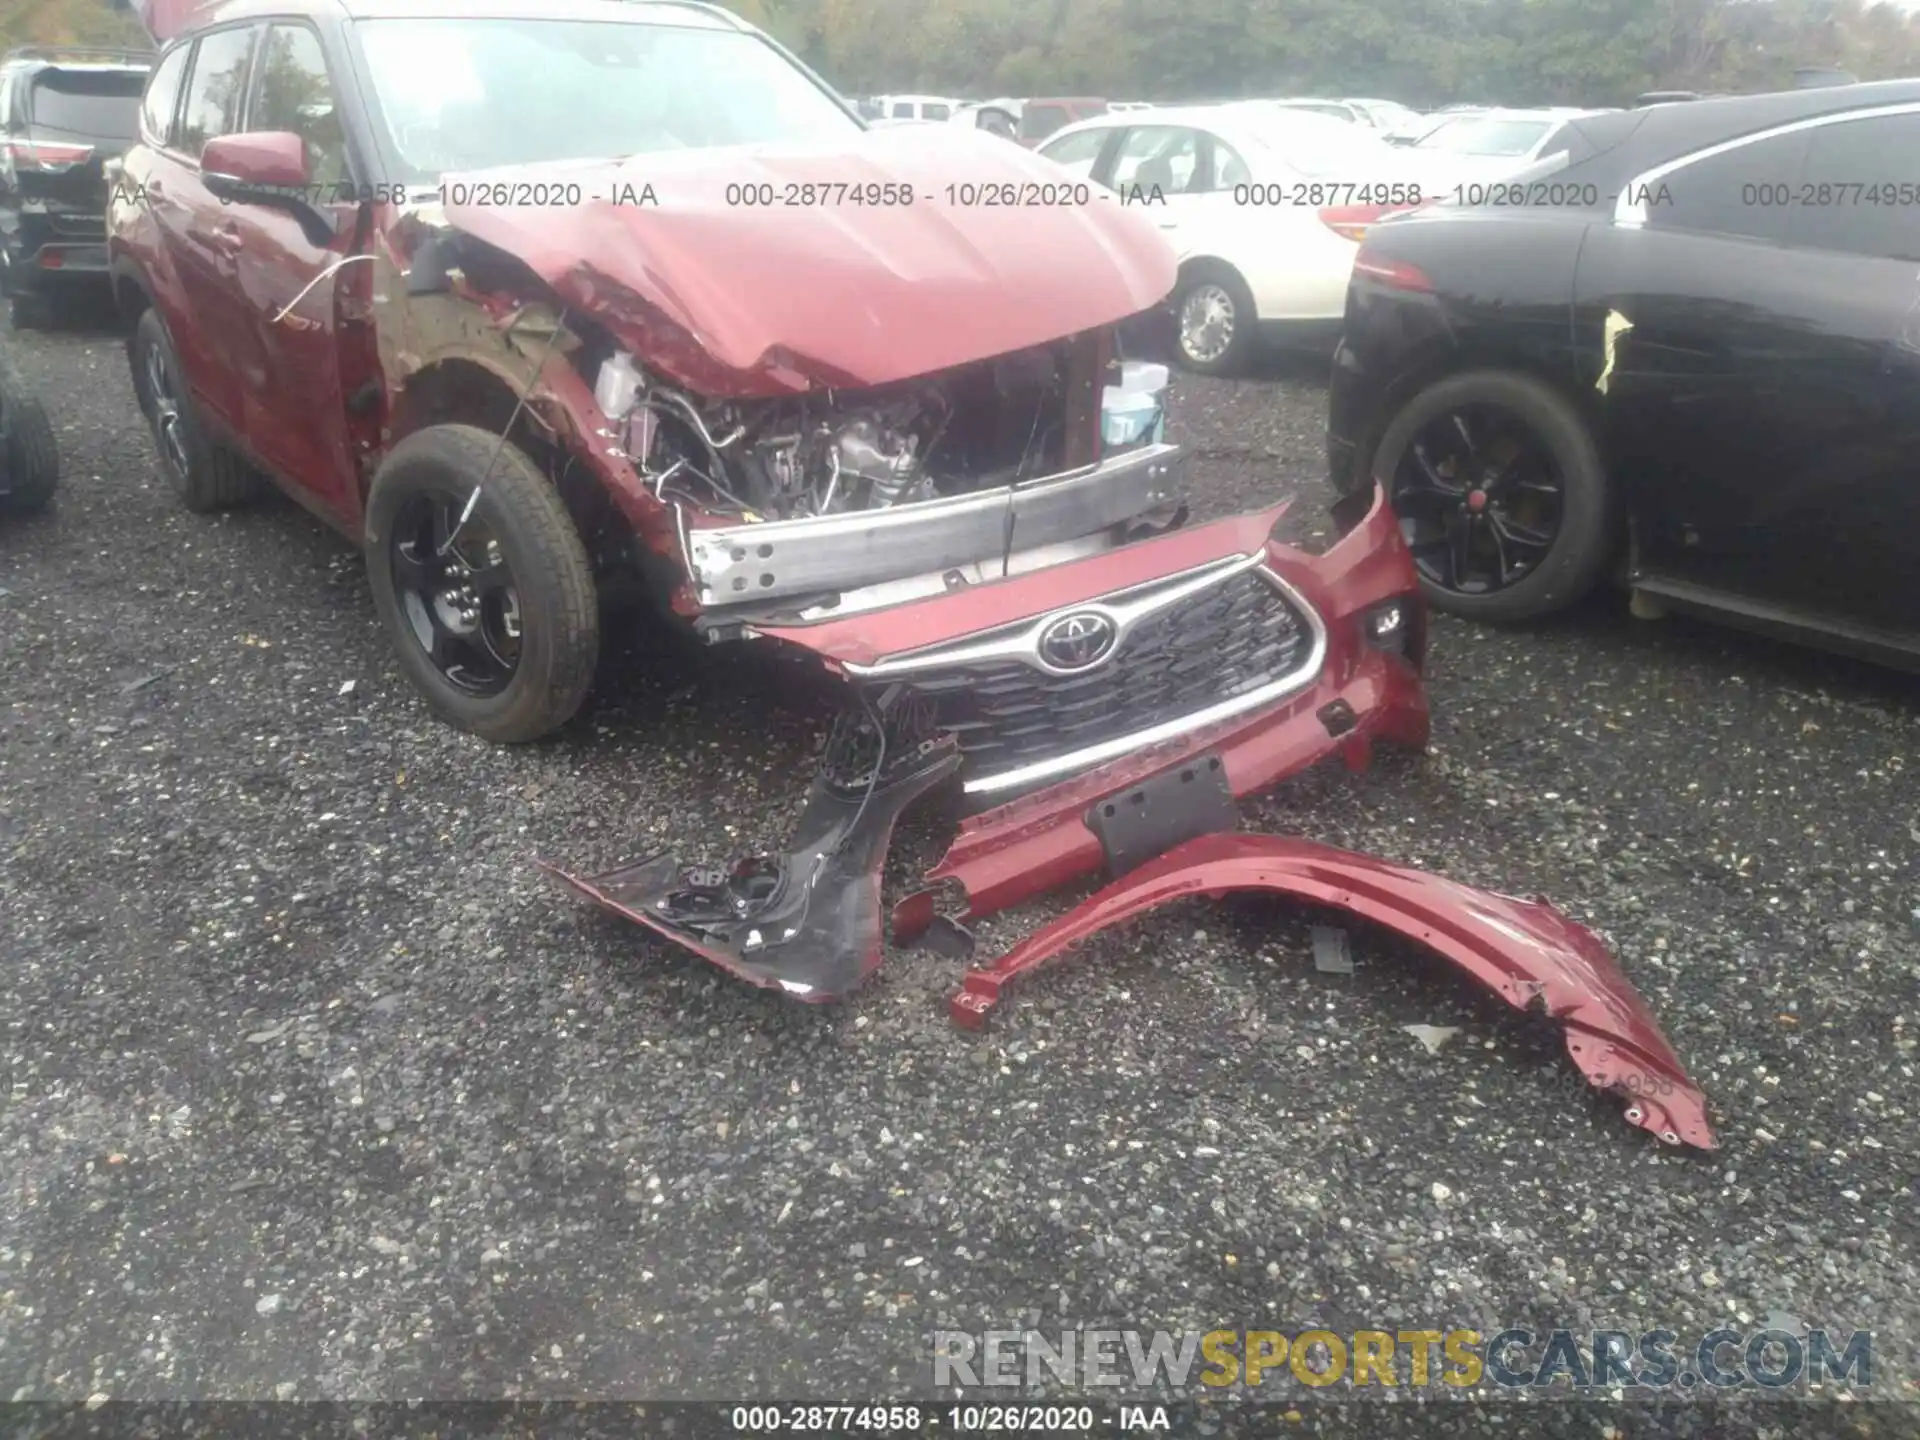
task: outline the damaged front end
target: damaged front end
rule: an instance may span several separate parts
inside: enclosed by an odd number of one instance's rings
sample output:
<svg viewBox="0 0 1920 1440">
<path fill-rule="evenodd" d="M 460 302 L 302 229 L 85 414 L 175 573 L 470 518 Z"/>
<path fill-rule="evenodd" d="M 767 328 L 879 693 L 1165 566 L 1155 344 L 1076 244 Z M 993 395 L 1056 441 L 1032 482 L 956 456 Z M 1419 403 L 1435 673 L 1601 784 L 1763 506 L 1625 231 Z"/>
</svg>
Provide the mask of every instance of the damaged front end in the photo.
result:
<svg viewBox="0 0 1920 1440">
<path fill-rule="evenodd" d="M 1425 610 L 1398 524 L 1377 487 L 1342 503 L 1340 539 L 1316 556 L 1276 539 L 1285 509 L 1189 524 L 1178 450 L 1162 440 L 1166 372 L 1129 354 L 1122 323 L 1156 301 L 1173 279 L 1164 252 L 1108 245 L 1109 266 L 1061 298 L 1057 264 L 1031 263 L 1015 240 L 989 264 L 939 216 L 901 212 L 875 220 L 859 245 L 897 263 L 826 268 L 848 288 L 807 298 L 744 261 L 772 232 L 717 207 L 578 216 L 564 243 L 515 210 L 408 214 L 386 237 L 395 265 L 373 300 L 383 370 L 402 384 L 452 358 L 490 363 L 609 498 L 661 579 L 668 610 L 709 642 L 773 648 L 808 659 L 838 681 L 846 698 L 794 837 L 783 852 L 708 868 L 658 854 L 599 875 L 553 874 L 592 901 L 751 982 L 812 1002 L 844 997 L 880 965 L 887 944 L 930 943 L 970 956 L 970 923 L 1077 880 L 1104 874 L 1111 887 L 967 981 L 953 1017 L 977 1024 L 1008 981 L 1083 936 L 1181 894 L 1260 888 L 1347 910 L 1429 945 L 1518 1007 L 1540 1001 L 1568 1027 L 1570 1055 L 1595 1084 L 1631 1090 L 1629 1118 L 1669 1140 L 1712 1145 L 1699 1093 L 1598 939 L 1542 903 L 1513 900 L 1298 840 L 1238 835 L 1238 802 L 1332 757 L 1363 769 L 1376 743 L 1425 748 Z M 967 818 L 922 885 L 884 915 L 881 882 L 895 823 L 916 800 L 949 783 L 960 790 Z M 777 238 L 797 253 L 843 253 L 846 231 L 816 216 Z M 972 350 L 957 323 L 990 292 L 1001 300 L 978 317 L 991 341 Z M 696 239 L 742 263 L 713 269 L 692 264 Z M 916 266 L 935 301 L 909 326 Z"/>
<path fill-rule="evenodd" d="M 1163 279 L 1150 263 L 1113 277 L 1096 307 L 995 322 L 1008 347 L 969 359 L 946 324 L 919 328 L 896 354 L 879 306 L 848 295 L 849 331 L 768 328 L 769 291 L 696 318 L 688 285 L 608 279 L 606 245 L 561 257 L 515 239 L 498 214 L 412 221 L 374 306 L 383 369 L 401 385 L 450 359 L 478 361 L 512 382 L 531 420 L 600 483 L 673 614 L 711 644 L 749 643 L 808 658 L 842 683 L 846 700 L 787 850 L 704 868 L 663 853 L 590 876 L 545 867 L 579 894 L 752 983 L 816 1003 L 846 996 L 881 964 L 888 939 L 881 880 L 896 821 L 939 786 L 957 785 L 968 813 L 943 858 L 891 913 L 891 941 L 972 954 L 968 924 L 1073 881 L 1104 873 L 1111 887 L 995 964 L 970 973 L 953 1018 L 977 1025 L 1007 982 L 1086 934 L 1182 894 L 1261 888 L 1349 910 L 1429 945 L 1519 1007 L 1538 999 L 1569 1027 L 1569 1053 L 1594 1084 L 1631 1090 L 1630 1119 L 1669 1140 L 1712 1146 L 1699 1093 L 1597 938 L 1554 911 L 1299 841 L 1238 835 L 1237 802 L 1332 757 L 1364 769 L 1376 743 L 1426 747 L 1425 612 L 1399 526 L 1376 487 L 1343 503 L 1341 539 L 1317 556 L 1275 539 L 1285 508 L 1190 525 L 1177 449 L 1162 440 L 1165 371 L 1128 356 L 1121 323 Z"/>
<path fill-rule="evenodd" d="M 1391 513 L 1379 502 L 1324 556 L 1308 556 L 1271 538 L 1285 509 L 1186 527 L 1017 575 L 838 617 L 753 628 L 762 638 L 811 652 L 846 680 L 857 733 L 875 732 L 893 755 L 926 753 L 942 779 L 954 775 L 971 813 L 923 888 L 895 907 L 891 932 L 899 945 L 930 938 L 969 947 L 966 924 L 1086 875 L 1123 874 L 1188 838 L 1237 827 L 1237 801 L 1334 755 L 1361 769 L 1376 740 L 1418 748 L 1427 743 L 1428 715 L 1419 676 L 1425 638 L 1415 579 Z M 738 874 L 786 877 L 761 895 L 698 885 L 699 873 L 661 856 L 598 877 L 560 876 L 599 902 L 742 974 L 738 944 L 660 916 L 693 916 L 713 925 L 728 906 L 727 937 L 760 936 L 751 978 L 824 1000 L 843 994 L 874 968 L 877 936 L 863 919 L 878 890 L 885 830 L 909 799 L 910 780 L 887 780 L 861 823 L 870 869 L 849 881 L 850 849 L 820 864 L 822 817 L 845 811 L 829 781 L 819 781 L 796 843 L 785 855 L 742 862 Z M 788 953 L 760 947 L 785 930 L 797 883 L 819 898 Z M 825 891 L 853 884 L 862 921 L 830 933 L 819 923 L 842 902 Z M 965 900 L 952 914 L 940 913 L 939 892 L 952 886 Z M 819 964 L 818 947 L 838 945 L 837 962 Z"/>
</svg>

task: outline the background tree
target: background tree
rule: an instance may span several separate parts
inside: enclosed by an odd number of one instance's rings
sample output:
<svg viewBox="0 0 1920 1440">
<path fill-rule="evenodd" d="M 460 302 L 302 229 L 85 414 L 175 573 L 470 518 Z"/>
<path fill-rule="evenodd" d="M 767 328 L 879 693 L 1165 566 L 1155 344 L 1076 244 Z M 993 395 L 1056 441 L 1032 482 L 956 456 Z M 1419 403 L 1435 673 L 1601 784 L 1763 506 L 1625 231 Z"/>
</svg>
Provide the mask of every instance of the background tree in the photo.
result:
<svg viewBox="0 0 1920 1440">
<path fill-rule="evenodd" d="M 1920 74 L 1920 13 L 1867 0 L 1181 0 L 936 0 L 737 0 L 736 9 L 751 16 L 755 5 L 779 5 L 775 30 L 847 92 L 922 91 L 989 94 L 1091 93 L 1131 99 L 1191 100 L 1294 93 L 1377 94 L 1428 107 L 1455 102 L 1622 104 L 1654 88 L 1748 91 L 1789 86 L 1798 66 L 1838 65 L 1868 79 Z"/>
<path fill-rule="evenodd" d="M 1868 79 L 1920 74 L 1920 12 L 1866 0 L 1178 0 L 727 0 L 739 14 L 777 35 L 846 92 L 925 91 L 979 95 L 1073 93 L 1169 101 L 1310 92 L 1383 95 L 1426 107 L 1455 102 L 1622 104 L 1656 87 L 1748 91 L 1789 86 L 1798 66 L 1837 65 Z M 47 43 L 140 44 L 143 37 L 131 16 L 101 0 L 0 0 L 0 44 Z"/>
<path fill-rule="evenodd" d="M 112 8 L 103 0 L 0 0 L 0 46 L 7 48 L 25 44 L 68 44 L 146 47 L 146 35 L 130 13 Z"/>
</svg>

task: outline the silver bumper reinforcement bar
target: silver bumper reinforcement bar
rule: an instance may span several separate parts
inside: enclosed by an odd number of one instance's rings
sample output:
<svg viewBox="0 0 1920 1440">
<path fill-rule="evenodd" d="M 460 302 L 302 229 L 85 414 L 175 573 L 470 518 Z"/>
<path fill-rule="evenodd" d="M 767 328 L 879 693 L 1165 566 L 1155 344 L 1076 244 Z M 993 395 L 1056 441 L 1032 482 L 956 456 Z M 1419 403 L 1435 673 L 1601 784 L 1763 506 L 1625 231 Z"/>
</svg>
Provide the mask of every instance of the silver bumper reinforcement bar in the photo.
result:
<svg viewBox="0 0 1920 1440">
<path fill-rule="evenodd" d="M 1085 469 L 957 497 L 866 512 L 683 531 L 689 566 L 702 604 L 716 606 L 848 589 L 933 572 L 1003 554 L 1010 542 L 1024 550 L 1091 535 L 1177 501 L 1182 458 L 1177 446 L 1160 444 L 1123 452 Z"/>
</svg>

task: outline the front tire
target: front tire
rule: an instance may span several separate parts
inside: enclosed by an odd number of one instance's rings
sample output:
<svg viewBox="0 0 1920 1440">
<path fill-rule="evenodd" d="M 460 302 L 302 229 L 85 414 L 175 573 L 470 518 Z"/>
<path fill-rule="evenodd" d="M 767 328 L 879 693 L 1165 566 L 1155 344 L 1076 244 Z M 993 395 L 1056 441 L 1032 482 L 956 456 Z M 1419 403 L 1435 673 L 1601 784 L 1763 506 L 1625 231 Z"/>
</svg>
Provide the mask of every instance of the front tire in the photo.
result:
<svg viewBox="0 0 1920 1440">
<path fill-rule="evenodd" d="M 1587 424 L 1568 399 L 1535 378 L 1507 371 L 1474 371 L 1445 378 L 1418 394 L 1389 422 L 1371 459 L 1371 473 L 1382 480 L 1416 562 L 1423 590 L 1434 609 L 1495 623 L 1535 619 L 1572 605 L 1595 589 L 1618 547 L 1619 521 L 1612 487 Z"/>
<path fill-rule="evenodd" d="M 259 476 L 239 455 L 210 439 L 187 388 L 176 353 L 157 310 L 149 308 L 142 313 L 127 344 L 137 400 L 148 421 L 162 467 L 185 508 L 196 513 L 209 513 L 247 503 L 258 493 Z"/>
<path fill-rule="evenodd" d="M 1238 273 L 1223 265 L 1208 264 L 1195 267 L 1180 283 L 1173 305 L 1175 351 L 1184 367 L 1197 373 L 1220 376 L 1237 374 L 1244 368 L 1256 345 L 1258 318 L 1252 294 Z"/>
<path fill-rule="evenodd" d="M 366 513 L 365 551 L 374 599 L 406 673 L 437 713 L 455 726 L 500 744 L 526 743 L 549 735 L 575 716 L 589 691 L 600 648 L 598 605 L 590 562 L 572 519 L 548 478 L 525 452 L 492 432 L 449 423 L 420 430 L 395 446 L 373 480 Z"/>
</svg>

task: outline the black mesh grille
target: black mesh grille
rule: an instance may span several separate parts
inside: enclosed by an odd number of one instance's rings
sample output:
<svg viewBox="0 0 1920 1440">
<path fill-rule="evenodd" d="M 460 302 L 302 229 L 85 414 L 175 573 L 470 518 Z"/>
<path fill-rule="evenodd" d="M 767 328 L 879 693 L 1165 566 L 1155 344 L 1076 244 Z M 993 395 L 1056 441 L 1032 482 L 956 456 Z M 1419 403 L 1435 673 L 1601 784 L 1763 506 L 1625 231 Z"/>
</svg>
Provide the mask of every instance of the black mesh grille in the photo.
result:
<svg viewBox="0 0 1920 1440">
<path fill-rule="evenodd" d="M 1288 675 L 1307 659 L 1311 638 L 1307 625 L 1267 581 L 1247 571 L 1137 622 L 1111 660 L 1082 676 L 1051 676 L 1017 660 L 959 668 L 915 678 L 911 687 L 934 703 L 943 727 L 955 734 L 974 776 L 990 775 L 1093 746 L 1191 715 Z"/>
</svg>

